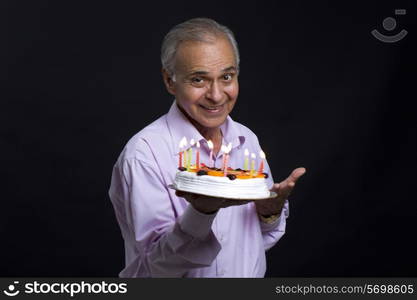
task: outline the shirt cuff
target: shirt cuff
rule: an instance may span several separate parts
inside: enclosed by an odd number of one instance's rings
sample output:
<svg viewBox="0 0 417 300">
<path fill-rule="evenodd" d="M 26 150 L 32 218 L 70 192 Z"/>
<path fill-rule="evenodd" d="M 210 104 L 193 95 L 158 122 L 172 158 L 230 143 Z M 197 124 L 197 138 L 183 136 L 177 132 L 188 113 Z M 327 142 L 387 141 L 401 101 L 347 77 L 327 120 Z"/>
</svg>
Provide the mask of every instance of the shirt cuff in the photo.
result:
<svg viewBox="0 0 417 300">
<path fill-rule="evenodd" d="M 280 218 L 280 214 L 277 214 L 266 217 L 261 215 L 260 213 L 259 215 L 258 215 L 261 221 L 267 224 L 273 224 Z"/>
<path fill-rule="evenodd" d="M 217 213 L 209 214 L 205 214 L 197 211 L 190 203 L 182 215 L 179 219 L 179 225 L 182 231 L 198 239 L 203 239 L 208 236 L 211 229 L 212 224 Z"/>
<path fill-rule="evenodd" d="M 264 232 L 270 231 L 276 229 L 274 228 L 278 227 L 283 221 L 285 225 L 286 218 L 288 218 L 289 214 L 289 204 L 288 200 L 285 200 L 285 203 L 282 210 L 280 215 L 274 222 L 270 223 L 269 224 L 262 221 L 261 222 L 261 218 L 258 219 L 260 219 L 261 231 Z"/>
</svg>

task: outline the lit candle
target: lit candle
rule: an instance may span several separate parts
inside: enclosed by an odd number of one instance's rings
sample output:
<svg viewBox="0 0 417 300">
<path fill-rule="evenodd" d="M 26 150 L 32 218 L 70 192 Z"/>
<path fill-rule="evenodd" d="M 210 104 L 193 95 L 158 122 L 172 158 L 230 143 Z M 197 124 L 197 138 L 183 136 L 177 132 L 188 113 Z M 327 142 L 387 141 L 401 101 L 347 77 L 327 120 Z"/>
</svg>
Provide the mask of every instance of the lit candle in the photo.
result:
<svg viewBox="0 0 417 300">
<path fill-rule="evenodd" d="M 209 166 L 213 167 L 214 168 L 213 150 L 214 146 L 211 140 L 209 140 L 208 139 L 207 144 L 210 150 L 210 154 L 209 159 L 210 161 Z"/>
<path fill-rule="evenodd" d="M 225 165 L 225 159 L 226 157 L 225 152 L 227 151 L 227 147 L 224 145 L 221 146 L 221 151 L 223 152 L 222 167 L 221 167 L 224 171 Z"/>
<path fill-rule="evenodd" d="M 247 149 L 245 149 L 244 154 L 245 158 L 244 156 L 244 165 L 243 169 L 246 170 L 250 169 L 249 168 L 249 150 Z"/>
<path fill-rule="evenodd" d="M 251 166 L 250 174 L 253 175 L 254 175 L 255 169 L 255 161 L 256 157 L 255 153 L 251 153 L 251 159 L 252 157 Z"/>
<path fill-rule="evenodd" d="M 180 142 L 179 145 L 180 152 L 179 153 L 179 168 L 183 167 L 183 153 L 182 149 L 184 144 L 185 137 L 183 137 Z"/>
<path fill-rule="evenodd" d="M 188 163 L 187 154 L 187 149 L 186 151 L 187 146 L 188 142 L 187 144 L 187 140 L 184 136 L 183 141 L 183 149 L 184 147 L 183 156 L 183 167 L 187 168 L 187 161 Z"/>
<path fill-rule="evenodd" d="M 261 159 L 261 160 L 258 172 L 261 174 L 263 173 L 264 165 L 264 161 L 266 157 L 264 152 L 261 150 L 259 154 Z"/>
<path fill-rule="evenodd" d="M 192 164 L 192 148 L 195 144 L 195 143 L 194 139 L 191 139 L 190 142 L 190 147 L 188 151 L 189 151 L 188 156 L 187 154 L 188 162 L 187 168 L 189 172 L 190 169 Z"/>
<path fill-rule="evenodd" d="M 197 141 L 196 146 L 197 146 L 196 157 L 196 166 L 197 170 L 200 169 L 200 145 L 199 141 Z"/>
<path fill-rule="evenodd" d="M 230 152 L 232 148 L 232 144 L 230 142 L 227 147 L 224 148 L 224 176 L 227 176 L 228 167 L 229 155 Z"/>
</svg>

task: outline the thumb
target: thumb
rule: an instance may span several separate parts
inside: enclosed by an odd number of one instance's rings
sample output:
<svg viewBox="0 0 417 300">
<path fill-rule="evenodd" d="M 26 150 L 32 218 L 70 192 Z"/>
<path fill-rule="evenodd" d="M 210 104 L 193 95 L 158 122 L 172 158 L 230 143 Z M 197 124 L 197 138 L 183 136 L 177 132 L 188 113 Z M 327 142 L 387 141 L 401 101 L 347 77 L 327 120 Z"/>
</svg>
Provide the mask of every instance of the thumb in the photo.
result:
<svg viewBox="0 0 417 300">
<path fill-rule="evenodd" d="M 185 196 L 185 193 L 181 191 L 176 190 L 175 194 L 176 194 L 177 197 L 181 197 Z"/>
<path fill-rule="evenodd" d="M 271 189 L 269 190 L 274 192 L 278 191 L 279 187 L 280 189 L 280 184 L 278 183 L 274 183 Z"/>
</svg>

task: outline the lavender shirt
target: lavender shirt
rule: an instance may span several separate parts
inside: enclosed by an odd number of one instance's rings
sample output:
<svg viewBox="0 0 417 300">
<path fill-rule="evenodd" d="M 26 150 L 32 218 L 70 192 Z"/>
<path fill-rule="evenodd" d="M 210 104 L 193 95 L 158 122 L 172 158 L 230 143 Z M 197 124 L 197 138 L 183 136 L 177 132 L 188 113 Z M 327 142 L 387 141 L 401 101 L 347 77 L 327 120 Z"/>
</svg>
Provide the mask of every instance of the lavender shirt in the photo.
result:
<svg viewBox="0 0 417 300">
<path fill-rule="evenodd" d="M 146 127 L 130 139 L 114 166 L 109 193 L 125 244 L 125 268 L 120 272 L 119 277 L 263 277 L 266 270 L 265 251 L 272 247 L 284 234 L 289 210 L 287 200 L 280 217 L 272 224 L 263 223 L 258 217 L 254 203 L 220 209 L 216 214 L 208 215 L 196 211 L 186 200 L 175 195 L 175 191 L 166 187 L 173 182 L 178 167 L 179 153 L 179 142 L 184 135 L 189 141 L 192 137 L 201 144 L 200 161 L 209 165 L 209 150 L 205 139 L 180 111 L 174 101 L 168 113 Z M 229 165 L 235 168 L 243 168 L 244 152 L 246 148 L 251 152 L 258 154 L 261 149 L 256 135 L 246 127 L 234 121 L 228 116 L 226 121 L 221 127 L 223 135 L 223 144 L 232 143 L 233 147 L 230 153 Z M 213 159 L 217 168 L 222 165 L 222 152 Z M 269 173 L 268 186 L 272 187 L 273 181 L 267 162 L 264 170 Z"/>
</svg>

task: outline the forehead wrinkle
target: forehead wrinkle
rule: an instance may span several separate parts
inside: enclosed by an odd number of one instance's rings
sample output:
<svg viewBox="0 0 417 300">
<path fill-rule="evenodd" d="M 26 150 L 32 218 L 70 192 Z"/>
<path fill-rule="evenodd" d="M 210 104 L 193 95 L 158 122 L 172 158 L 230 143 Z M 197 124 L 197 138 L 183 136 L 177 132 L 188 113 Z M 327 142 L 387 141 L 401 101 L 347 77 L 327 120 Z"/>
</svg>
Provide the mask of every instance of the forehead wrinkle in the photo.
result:
<svg viewBox="0 0 417 300">
<path fill-rule="evenodd" d="M 186 73 L 187 76 L 198 75 L 210 75 L 210 72 L 201 70 L 196 69 L 198 70 L 195 71 L 191 70 L 190 72 Z M 234 66 L 230 66 L 228 67 L 224 68 L 220 71 L 220 75 L 221 74 L 228 72 L 234 72 L 236 71 L 236 67 Z"/>
<path fill-rule="evenodd" d="M 179 48 L 177 54 L 177 64 L 178 70 L 181 69 L 187 74 L 197 73 L 201 74 L 205 74 L 222 72 L 226 69 L 236 68 L 236 61 L 232 47 L 227 40 L 221 39 L 219 43 L 195 42 L 184 42 Z M 207 47 L 203 46 L 207 45 Z"/>
<path fill-rule="evenodd" d="M 229 72 L 233 70 L 236 70 L 236 67 L 228 62 L 224 62 L 221 58 L 220 60 L 212 65 L 199 66 L 199 65 L 195 66 L 191 66 L 189 70 L 185 69 L 185 74 L 187 74 L 187 76 L 194 75 L 211 75 L 222 74 L 226 72 Z"/>
</svg>

